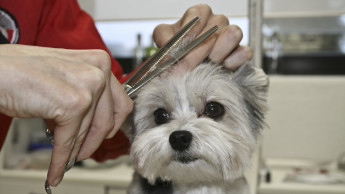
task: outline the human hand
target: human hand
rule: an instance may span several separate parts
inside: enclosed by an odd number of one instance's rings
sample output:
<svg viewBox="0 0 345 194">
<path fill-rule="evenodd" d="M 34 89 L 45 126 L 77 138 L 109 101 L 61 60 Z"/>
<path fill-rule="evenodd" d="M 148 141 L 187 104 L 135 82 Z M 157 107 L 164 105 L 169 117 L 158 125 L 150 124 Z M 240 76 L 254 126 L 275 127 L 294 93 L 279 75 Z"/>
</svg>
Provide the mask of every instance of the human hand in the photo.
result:
<svg viewBox="0 0 345 194">
<path fill-rule="evenodd" d="M 249 61 L 252 57 L 252 51 L 250 47 L 244 46 L 240 46 L 239 44 L 243 36 L 241 29 L 235 25 L 229 25 L 228 19 L 223 15 L 214 15 L 210 7 L 205 4 L 199 4 L 188 9 L 180 20 L 179 20 L 174 24 L 170 25 L 166 24 L 162 24 L 156 27 L 153 34 L 153 37 L 158 47 L 162 46 L 179 30 L 194 17 L 198 16 L 201 20 L 191 29 L 190 34 L 198 35 L 203 33 L 215 25 L 218 25 L 219 29 L 217 32 L 195 49 L 190 52 L 183 60 L 192 67 L 198 65 L 206 58 L 207 58 L 216 63 L 222 63 L 227 68 L 233 70 L 239 66 Z"/>
<path fill-rule="evenodd" d="M 68 50 L 19 45 L 0 45 L 0 112 L 10 116 L 24 118 L 32 118 L 37 117 L 46 119 L 49 128 L 54 134 L 54 143 L 51 161 L 47 177 L 48 185 L 57 186 L 62 179 L 66 164 L 75 158 L 82 160 L 88 158 L 98 147 L 104 139 L 113 137 L 133 107 L 132 102 L 114 76 L 111 71 L 111 62 L 107 53 L 100 50 Z"/>
</svg>

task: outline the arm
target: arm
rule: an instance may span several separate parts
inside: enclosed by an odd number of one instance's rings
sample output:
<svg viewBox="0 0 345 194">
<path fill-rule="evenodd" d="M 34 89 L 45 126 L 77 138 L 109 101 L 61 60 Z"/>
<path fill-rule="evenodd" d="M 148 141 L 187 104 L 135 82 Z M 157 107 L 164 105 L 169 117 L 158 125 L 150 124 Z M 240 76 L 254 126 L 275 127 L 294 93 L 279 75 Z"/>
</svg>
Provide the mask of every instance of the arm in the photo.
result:
<svg viewBox="0 0 345 194">
<path fill-rule="evenodd" d="M 89 157 L 100 145 L 104 138 L 113 137 L 120 127 L 132 108 L 132 102 L 110 70 L 110 57 L 106 52 L 99 50 L 74 50 L 47 48 L 21 45 L 0 45 L 0 88 L 0 112 L 9 116 L 24 118 L 44 118 L 50 130 L 54 131 L 54 144 L 51 163 L 48 173 L 48 181 L 50 185 L 56 186 L 61 180 L 66 163 L 75 158 L 82 160 Z"/>
</svg>

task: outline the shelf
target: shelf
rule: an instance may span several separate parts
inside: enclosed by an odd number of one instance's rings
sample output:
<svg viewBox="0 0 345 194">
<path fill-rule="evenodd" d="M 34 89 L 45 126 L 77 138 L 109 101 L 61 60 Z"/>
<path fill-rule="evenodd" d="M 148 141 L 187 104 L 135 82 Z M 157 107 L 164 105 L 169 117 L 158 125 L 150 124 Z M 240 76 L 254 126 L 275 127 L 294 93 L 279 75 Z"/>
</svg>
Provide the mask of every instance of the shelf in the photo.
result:
<svg viewBox="0 0 345 194">
<path fill-rule="evenodd" d="M 89 169 L 81 168 L 77 167 L 73 168 L 65 174 L 63 181 L 70 182 L 95 183 L 100 184 L 109 185 L 128 186 L 132 178 L 133 170 L 132 166 L 122 163 L 118 165 L 111 168 L 97 169 Z M 17 178 L 38 179 L 45 180 L 47 172 L 46 170 L 8 170 L 4 169 L 0 171 L 0 177 L 7 178 Z"/>
</svg>

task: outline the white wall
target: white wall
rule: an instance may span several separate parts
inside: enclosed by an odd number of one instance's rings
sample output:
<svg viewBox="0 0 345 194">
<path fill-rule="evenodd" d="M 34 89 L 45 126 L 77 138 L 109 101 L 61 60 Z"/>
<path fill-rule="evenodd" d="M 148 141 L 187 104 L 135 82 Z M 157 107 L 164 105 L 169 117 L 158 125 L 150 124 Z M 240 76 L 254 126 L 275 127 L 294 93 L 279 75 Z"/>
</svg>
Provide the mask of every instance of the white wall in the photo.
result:
<svg viewBox="0 0 345 194">
<path fill-rule="evenodd" d="M 93 16 L 96 21 L 113 20 L 136 20 L 159 19 L 173 19 L 180 18 L 185 11 L 185 10 L 194 5 L 201 3 L 206 3 L 210 5 L 215 13 L 220 13 L 225 15 L 229 17 L 240 16 L 242 17 L 247 15 L 247 0 L 146 0 L 142 1 L 138 0 L 129 0 L 125 1 L 121 0 L 78 0 L 82 7 L 87 11 Z"/>
<path fill-rule="evenodd" d="M 264 12 L 266 17 L 296 17 L 313 16 L 317 17 L 324 16 L 331 16 L 340 15 L 345 13 L 345 0 L 264 0 Z"/>
<path fill-rule="evenodd" d="M 332 77 L 328 76 L 323 77 L 303 76 L 273 76 L 270 83 L 269 102 L 270 109 L 267 120 L 268 124 L 270 128 L 265 130 L 263 145 L 263 153 L 264 157 L 273 158 L 296 158 L 303 159 L 332 160 L 336 159 L 340 153 L 345 152 L 345 76 L 336 76 Z"/>
<path fill-rule="evenodd" d="M 82 8 L 84 9 L 92 15 L 96 21 L 113 20 L 132 20 L 155 19 L 173 19 L 180 18 L 186 9 L 191 6 L 200 3 L 207 3 L 213 8 L 214 12 L 224 14 L 229 17 L 246 17 L 248 10 L 248 0 L 146 0 L 142 1 L 138 0 L 129 0 L 125 1 L 121 0 L 78 0 Z M 264 13 L 265 17 L 281 17 L 322 16 L 331 16 L 345 14 L 345 0 L 264 0 Z"/>
</svg>

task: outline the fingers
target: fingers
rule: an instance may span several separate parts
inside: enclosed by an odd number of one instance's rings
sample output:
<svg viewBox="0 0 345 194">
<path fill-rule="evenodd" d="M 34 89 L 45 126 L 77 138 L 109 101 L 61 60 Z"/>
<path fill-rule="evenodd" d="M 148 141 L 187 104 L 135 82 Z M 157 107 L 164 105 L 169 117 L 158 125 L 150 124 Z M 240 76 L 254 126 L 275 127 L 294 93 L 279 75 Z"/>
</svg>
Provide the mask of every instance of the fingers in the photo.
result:
<svg viewBox="0 0 345 194">
<path fill-rule="evenodd" d="M 235 25 L 231 25 L 223 29 L 216 42 L 209 56 L 209 59 L 214 62 L 223 64 L 225 67 L 231 70 L 235 70 L 238 67 L 248 62 L 252 59 L 252 49 L 247 46 L 240 46 L 239 44 L 243 37 L 242 29 Z"/>
<path fill-rule="evenodd" d="M 196 48 L 191 51 L 182 61 L 186 64 L 191 68 L 193 68 L 199 64 L 206 58 L 208 57 L 214 48 L 216 48 L 216 43 L 223 30 L 229 23 L 228 19 L 225 16 L 221 15 L 213 15 L 211 11 L 209 11 L 208 18 L 203 20 L 206 20 L 204 26 L 198 35 L 203 33 L 205 32 L 211 28 L 216 25 L 218 26 L 218 30 L 216 32 L 203 42 Z"/>
<path fill-rule="evenodd" d="M 62 179 L 64 172 L 65 167 L 67 163 L 71 158 L 75 157 L 78 152 L 80 147 L 76 143 L 78 141 L 78 135 L 80 131 L 81 126 L 86 124 L 90 122 L 90 120 L 83 119 L 87 111 L 90 107 L 92 103 L 92 99 L 91 95 L 87 92 L 80 91 L 70 90 L 70 86 L 66 86 L 66 92 L 65 97 L 68 92 L 70 98 L 65 101 L 69 104 L 69 107 L 63 107 L 63 105 L 60 106 L 61 109 L 61 114 L 58 114 L 54 121 L 57 123 L 54 133 L 54 142 L 52 156 L 47 178 L 48 183 L 53 186 L 57 186 Z M 68 112 L 68 115 L 62 113 L 63 112 Z"/>
<path fill-rule="evenodd" d="M 233 51 L 229 57 L 225 59 L 223 63 L 225 67 L 231 70 L 234 70 L 240 66 L 244 64 L 249 62 L 252 59 L 253 53 L 251 48 L 247 46 L 238 46 L 235 51 Z"/>
<path fill-rule="evenodd" d="M 104 139 L 104 134 L 108 133 L 113 124 L 113 120 L 109 119 L 112 112 L 112 100 L 109 87 L 109 79 L 107 75 L 109 73 L 101 68 L 97 68 L 97 63 L 94 63 L 96 67 L 92 67 L 92 70 L 89 70 L 81 76 L 83 83 L 79 83 L 79 87 L 81 87 L 90 97 L 90 104 L 84 113 L 80 111 L 81 117 L 81 123 L 80 127 L 75 130 L 79 131 L 75 134 L 75 141 L 73 145 L 71 154 L 68 161 L 75 160 L 81 160 L 79 156 L 82 149 L 87 150 L 83 147 L 89 148 L 85 154 L 83 155 L 89 156 L 97 149 L 89 146 L 89 145 L 93 143 L 97 144 L 100 140 L 93 142 L 87 142 L 89 136 L 100 137 Z M 110 71 L 110 68 L 104 68 Z M 84 79 L 83 75 L 87 76 Z M 85 159 L 85 156 L 81 159 Z M 96 132 L 94 134 L 91 132 Z M 96 56 L 93 57 L 97 58 Z"/>
<path fill-rule="evenodd" d="M 133 103 L 113 74 L 111 73 L 110 82 L 111 87 L 105 88 L 110 90 L 106 91 L 107 96 L 105 102 L 109 101 L 109 103 L 102 103 L 102 96 L 99 103 L 94 117 L 94 121 L 89 131 L 82 147 L 78 156 L 78 160 L 83 160 L 90 157 L 90 156 L 99 146 L 105 138 L 110 138 L 114 136 L 119 129 L 126 118 L 131 111 L 133 107 Z"/>
<path fill-rule="evenodd" d="M 198 36 L 206 31 L 215 25 L 217 25 L 219 29 L 210 37 L 181 60 L 180 63 L 187 65 L 192 68 L 201 63 L 207 57 L 212 61 L 216 63 L 222 64 L 227 68 L 233 70 L 251 60 L 252 56 L 252 50 L 248 47 L 239 45 L 243 37 L 243 33 L 239 27 L 235 25 L 229 25 L 228 18 L 223 15 L 217 15 L 213 14 L 211 8 L 205 4 L 199 4 L 188 9 L 180 20 L 171 25 L 163 24 L 156 27 L 153 36 L 158 47 L 160 47 L 167 41 L 180 29 L 194 17 L 198 16 L 200 19 L 196 26 L 193 27 L 188 36 Z"/>
<path fill-rule="evenodd" d="M 110 78 L 112 74 L 111 72 L 110 59 L 106 52 L 98 51 L 93 51 L 93 53 L 86 55 L 81 56 L 82 60 L 89 62 L 93 62 L 92 64 L 101 70 L 102 74 L 104 77 L 104 86 L 100 92 L 99 97 L 94 95 L 94 112 L 91 111 L 88 113 L 91 118 L 91 122 L 86 128 L 87 129 L 85 134 L 81 133 L 84 131 L 81 131 L 78 135 L 80 142 L 80 150 L 77 154 L 77 160 L 83 160 L 89 157 L 98 147 L 107 135 L 112 129 L 114 125 L 113 112 L 113 99 L 112 95 L 111 90 Z M 88 87 L 92 88 L 92 84 Z M 79 128 L 83 130 L 84 128 Z"/>
<path fill-rule="evenodd" d="M 221 32 L 215 44 L 213 49 L 210 54 L 209 57 L 210 60 L 216 63 L 220 63 L 224 61 L 230 54 L 239 44 L 243 36 L 241 29 L 237 26 L 235 25 L 231 25 L 226 27 L 221 31 Z"/>
<path fill-rule="evenodd" d="M 113 129 L 107 136 L 107 138 L 112 138 L 115 134 L 120 128 L 123 123 L 127 117 L 131 112 L 133 108 L 133 101 L 131 100 L 118 81 L 115 77 L 116 76 L 111 76 L 111 81 L 112 85 L 111 90 L 113 98 L 114 104 L 114 114 L 113 112 L 114 120 L 114 125 Z"/>
<path fill-rule="evenodd" d="M 70 114 L 65 118 L 58 118 L 54 121 L 58 123 L 54 133 L 54 142 L 51 166 L 48 173 L 48 184 L 55 186 L 60 182 L 63 176 L 65 165 L 72 160 L 82 160 L 88 158 L 99 146 L 102 142 L 110 133 L 114 135 L 118 129 L 114 130 L 115 122 L 121 122 L 114 118 L 115 111 L 114 101 L 120 104 L 126 104 L 129 98 L 122 90 L 122 94 L 119 89 L 123 90 L 119 83 L 114 84 L 115 77 L 111 72 L 109 56 L 105 52 L 99 51 L 90 51 L 86 52 L 77 52 L 75 57 L 79 59 L 84 63 L 88 64 L 88 67 L 79 70 L 80 74 L 70 74 L 65 80 L 73 83 L 72 85 L 76 87 L 75 91 L 87 94 L 90 103 L 82 103 L 86 107 L 83 109 L 74 108 L 64 110 L 65 114 Z M 68 104 L 78 104 L 79 100 L 77 101 Z M 120 113 L 125 117 L 128 115 Z M 127 98 L 127 101 L 121 102 Z M 123 123 L 117 123 L 119 126 Z M 116 93 L 112 92 L 116 89 Z M 131 111 L 127 110 L 124 113 Z M 79 122 L 79 124 L 74 123 Z"/>
<path fill-rule="evenodd" d="M 79 120 L 73 120 L 72 123 L 65 126 L 58 126 L 55 128 L 54 137 L 54 143 L 51 160 L 48 172 L 47 179 L 48 184 L 52 186 L 57 186 L 61 181 L 63 177 L 66 164 L 71 160 L 71 150 L 73 150 L 73 147 L 75 143 L 75 138 L 77 137 L 76 133 L 72 133 L 77 131 L 77 130 L 80 126 L 80 122 L 77 121 Z"/>
<path fill-rule="evenodd" d="M 170 25 L 164 24 L 159 25 L 155 28 L 153 33 L 153 37 L 157 46 L 159 47 L 163 46 L 165 42 L 166 42 L 177 32 L 185 25 L 191 20 L 195 17 L 198 16 L 200 19 L 196 25 L 191 29 L 190 34 L 198 35 L 205 27 L 207 25 L 208 19 L 212 14 L 212 11 L 210 7 L 204 4 L 199 4 L 188 9 L 180 20 L 179 20 L 174 24 Z"/>
</svg>

